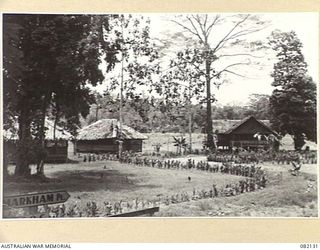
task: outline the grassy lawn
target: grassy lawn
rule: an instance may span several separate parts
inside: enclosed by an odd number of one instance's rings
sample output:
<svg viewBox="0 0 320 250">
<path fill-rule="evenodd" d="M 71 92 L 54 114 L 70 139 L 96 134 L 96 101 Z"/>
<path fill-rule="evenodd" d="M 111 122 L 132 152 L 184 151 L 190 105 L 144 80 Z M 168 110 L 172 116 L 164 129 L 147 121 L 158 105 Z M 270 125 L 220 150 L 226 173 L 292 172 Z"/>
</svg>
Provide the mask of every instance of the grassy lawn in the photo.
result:
<svg viewBox="0 0 320 250">
<path fill-rule="evenodd" d="M 181 134 L 179 133 L 145 133 L 146 136 L 148 136 L 148 139 L 143 141 L 143 152 L 151 153 L 154 152 L 154 145 L 158 143 L 162 144 L 161 145 L 160 151 L 161 153 L 170 152 L 175 152 L 178 150 L 177 149 L 174 145 L 174 141 L 173 136 L 180 138 Z M 201 151 L 205 137 L 205 135 L 200 133 L 192 133 L 192 149 L 194 150 L 199 149 L 197 150 Z M 184 134 L 183 137 L 185 137 L 187 141 L 188 145 L 189 143 L 189 134 Z"/>
<path fill-rule="evenodd" d="M 89 200 L 97 203 L 98 207 L 103 206 L 103 202 L 107 202 L 132 201 L 137 198 L 139 199 L 150 200 L 173 195 L 180 194 L 184 192 L 192 193 L 194 188 L 199 191 L 203 189 L 208 190 L 215 184 L 220 187 L 239 180 L 243 177 L 219 174 L 215 174 L 194 170 L 190 171 L 182 170 L 169 170 L 153 168 L 132 166 L 111 161 L 99 162 L 72 164 L 47 164 L 45 167 L 46 176 L 50 179 L 46 182 L 4 182 L 4 195 L 8 195 L 21 194 L 29 192 L 60 190 L 68 191 L 71 196 L 65 205 L 68 205 L 76 203 L 83 208 Z M 190 175 L 191 181 L 187 180 Z"/>
<path fill-rule="evenodd" d="M 242 194 L 237 196 L 209 199 L 198 201 L 192 201 L 184 203 L 180 206 L 171 205 L 163 208 L 157 216 L 183 216 L 187 217 L 192 216 L 204 216 L 257 217 L 318 217 L 317 202 L 317 180 L 315 175 L 302 173 L 298 176 L 292 176 L 287 172 L 283 172 L 281 176 L 276 173 L 270 173 L 275 179 L 265 189 L 254 192 Z"/>
<path fill-rule="evenodd" d="M 104 202 L 119 202 L 120 200 L 132 202 L 135 198 L 146 200 L 157 199 L 186 192 L 191 195 L 194 189 L 198 191 L 211 189 L 213 183 L 219 187 L 239 181 L 243 177 L 192 170 L 172 170 L 133 166 L 111 161 L 97 162 L 73 164 L 46 164 L 45 169 L 46 175 L 49 179 L 45 182 L 34 181 L 4 182 L 4 195 L 11 195 L 32 192 L 63 190 L 68 191 L 71 197 L 65 204 L 69 205 L 76 204 L 80 207 L 84 208 L 87 202 L 92 201 L 96 202 L 98 207 L 102 209 Z M 269 163 L 264 166 L 267 170 L 270 182 L 265 189 L 230 197 L 225 197 L 199 200 L 167 205 L 161 204 L 160 211 L 156 216 L 254 216 L 260 217 L 287 216 L 317 216 L 317 185 L 316 174 L 303 172 L 296 176 L 291 176 L 287 170 L 290 166 L 275 166 Z M 316 169 L 316 166 L 309 166 L 310 169 Z M 192 181 L 187 180 L 189 175 Z"/>
</svg>

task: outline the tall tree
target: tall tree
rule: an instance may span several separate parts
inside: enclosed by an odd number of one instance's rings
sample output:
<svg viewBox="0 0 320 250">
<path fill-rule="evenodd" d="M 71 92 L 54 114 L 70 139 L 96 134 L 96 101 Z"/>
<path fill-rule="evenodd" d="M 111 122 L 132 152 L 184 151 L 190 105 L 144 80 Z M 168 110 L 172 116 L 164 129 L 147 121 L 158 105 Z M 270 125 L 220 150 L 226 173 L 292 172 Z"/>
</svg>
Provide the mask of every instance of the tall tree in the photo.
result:
<svg viewBox="0 0 320 250">
<path fill-rule="evenodd" d="M 212 118 L 212 112 L 211 103 L 215 100 L 212 94 L 212 85 L 219 86 L 224 80 L 225 73 L 244 77 L 241 73 L 237 72 L 239 66 L 252 65 L 253 61 L 256 57 L 253 52 L 263 47 L 262 43 L 248 40 L 247 37 L 251 34 L 258 32 L 266 26 L 265 22 L 261 21 L 256 15 L 234 15 L 230 16 L 212 15 L 183 15 L 171 21 L 182 28 L 184 32 L 178 35 L 186 41 L 190 41 L 184 37 L 192 37 L 194 43 L 190 48 L 190 43 L 186 44 L 189 48 L 177 54 L 177 66 L 183 61 L 192 67 L 197 71 L 199 82 L 204 82 L 203 85 L 198 85 L 198 93 L 205 91 L 207 135 L 207 146 L 211 149 L 215 148 L 213 137 Z"/>
<path fill-rule="evenodd" d="M 57 119 L 64 118 L 67 127 L 74 132 L 76 127 L 79 123 L 79 115 L 86 115 L 93 100 L 87 84 L 95 85 L 102 82 L 104 77 L 99 67 L 103 54 L 107 57 L 110 69 L 114 64 L 116 52 L 107 53 L 101 45 L 101 30 L 108 27 L 110 16 L 70 15 L 6 14 L 3 19 L 4 23 L 4 84 L 5 106 L 11 118 L 5 121 L 17 119 L 19 125 L 18 132 L 19 139 L 15 175 L 29 175 L 30 156 L 37 159 L 38 165 L 38 173 L 43 174 L 43 163 L 45 155 L 45 118 L 50 109 Z M 37 151 L 36 155 L 31 154 Z"/>
<path fill-rule="evenodd" d="M 307 75 L 307 65 L 301 50 L 303 45 L 294 31 L 289 32 L 273 31 L 269 40 L 270 44 L 275 52 L 278 60 L 271 75 L 274 78 L 272 84 L 275 88 L 270 99 L 270 106 L 272 117 L 271 121 L 274 128 L 283 135 L 287 133 L 293 136 L 296 151 L 300 150 L 305 142 L 305 138 L 316 141 L 316 85 L 310 76 Z"/>
<path fill-rule="evenodd" d="M 252 115 L 256 117 L 257 119 L 266 120 L 270 119 L 270 109 L 269 111 L 270 105 L 270 97 L 269 95 L 261 94 L 251 94 L 249 97 L 249 101 L 248 110 L 245 111 L 245 115 L 247 116 Z"/>
<path fill-rule="evenodd" d="M 123 118 L 122 110 L 125 103 L 124 98 L 129 100 L 135 99 L 137 95 L 141 95 L 141 93 L 137 93 L 137 87 L 142 86 L 147 87 L 153 80 L 152 75 L 158 72 L 159 68 L 156 62 L 158 55 L 157 51 L 150 38 L 150 20 L 140 15 L 128 15 L 122 14 L 119 19 L 114 19 L 112 25 L 117 28 L 113 29 L 110 33 L 109 31 L 104 42 L 109 43 L 115 41 L 119 46 L 121 52 L 118 59 L 121 63 L 119 68 L 120 74 L 114 77 L 110 80 L 111 90 L 119 89 L 119 99 L 120 103 L 119 108 L 119 112 L 120 132 L 122 128 Z M 121 159 L 122 151 L 122 132 L 119 133 L 119 156 Z"/>
<path fill-rule="evenodd" d="M 153 76 L 159 73 L 158 52 L 154 43 L 150 36 L 150 19 L 149 19 L 141 15 L 119 15 L 119 18 L 110 20 L 110 25 L 114 28 L 111 30 L 106 30 L 104 39 L 105 43 L 114 43 L 118 45 L 116 49 L 118 65 L 113 76 L 110 77 L 110 80 L 105 93 L 108 93 L 113 91 L 121 86 L 121 82 L 123 83 L 123 87 L 122 91 L 124 99 L 133 100 L 142 99 L 142 93 L 138 86 L 139 86 L 151 91 L 152 82 L 154 81 Z"/>
</svg>

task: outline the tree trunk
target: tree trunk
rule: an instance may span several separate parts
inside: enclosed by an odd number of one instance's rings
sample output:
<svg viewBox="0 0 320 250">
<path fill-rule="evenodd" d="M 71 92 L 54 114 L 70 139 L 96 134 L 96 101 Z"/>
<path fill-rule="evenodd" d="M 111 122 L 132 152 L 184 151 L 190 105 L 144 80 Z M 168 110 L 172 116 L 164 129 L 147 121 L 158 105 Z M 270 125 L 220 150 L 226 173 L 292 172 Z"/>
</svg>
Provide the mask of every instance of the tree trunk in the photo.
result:
<svg viewBox="0 0 320 250">
<path fill-rule="evenodd" d="M 300 151 L 305 144 L 304 136 L 300 133 L 296 133 L 293 137 L 294 143 L 294 147 L 296 151 Z"/>
<path fill-rule="evenodd" d="M 205 63 L 206 73 L 206 92 L 207 110 L 206 125 L 207 139 L 207 145 L 211 151 L 215 149 L 215 147 L 213 139 L 213 135 L 212 118 L 211 99 L 211 95 L 210 76 L 210 59 L 206 59 Z"/>
<path fill-rule="evenodd" d="M 54 122 L 53 135 L 53 139 L 55 142 L 56 138 L 56 129 L 57 123 L 59 118 L 58 111 L 57 111 Z"/>
<path fill-rule="evenodd" d="M 40 137 L 39 142 L 41 146 L 39 151 L 39 155 L 37 157 L 38 161 L 37 162 L 37 175 L 44 175 L 44 163 L 45 153 L 44 155 L 45 149 L 45 138 L 44 134 L 45 120 L 45 114 L 44 112 L 41 122 L 41 133 Z"/>
<path fill-rule="evenodd" d="M 17 144 L 16 161 L 16 166 L 14 174 L 16 176 L 29 176 L 31 173 L 29 167 L 30 145 L 31 141 L 30 126 L 31 122 L 29 118 L 29 110 L 27 106 L 25 104 L 25 106 L 21 111 L 20 115 L 18 119 L 18 133 L 19 139 Z"/>
<path fill-rule="evenodd" d="M 8 155 L 9 153 L 7 149 L 7 147 L 4 143 L 3 146 L 3 179 L 5 180 L 8 176 L 8 171 L 9 157 Z"/>
<path fill-rule="evenodd" d="M 38 153 L 37 160 L 37 175 L 44 175 L 44 163 L 46 156 L 46 152 L 45 154 L 46 149 L 45 144 L 45 123 L 46 115 L 47 105 L 50 101 L 51 97 L 51 93 L 47 93 L 44 98 L 41 113 L 40 135 L 39 139 L 40 149 Z"/>
</svg>

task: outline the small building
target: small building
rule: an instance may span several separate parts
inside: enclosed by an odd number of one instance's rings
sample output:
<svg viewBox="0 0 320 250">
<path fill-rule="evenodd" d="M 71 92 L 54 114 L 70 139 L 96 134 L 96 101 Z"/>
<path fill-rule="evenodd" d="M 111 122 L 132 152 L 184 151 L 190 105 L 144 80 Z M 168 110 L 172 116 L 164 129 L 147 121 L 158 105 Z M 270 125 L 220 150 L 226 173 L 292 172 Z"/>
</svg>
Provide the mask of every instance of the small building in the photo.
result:
<svg viewBox="0 0 320 250">
<path fill-rule="evenodd" d="M 257 120 L 254 116 L 250 116 L 240 121 L 235 123 L 231 127 L 227 128 L 223 131 L 217 131 L 217 146 L 221 148 L 226 150 L 230 150 L 234 148 L 257 149 L 261 148 L 262 149 L 268 149 L 272 144 L 266 138 L 271 135 L 278 136 L 276 132 L 271 129 L 264 122 Z M 258 138 L 257 134 L 263 135 L 264 137 Z"/>
<path fill-rule="evenodd" d="M 50 120 L 46 118 L 45 121 L 45 125 L 46 131 L 45 138 L 46 158 L 45 163 L 63 163 L 67 162 L 68 158 L 68 143 L 72 139 L 72 135 L 59 126 L 54 126 L 54 121 Z M 9 130 L 5 130 L 3 134 L 4 144 L 4 150 L 9 158 L 8 161 L 14 164 L 16 160 L 15 157 L 18 140 L 18 136 L 16 132 L 13 132 Z M 18 122 L 14 126 L 16 131 L 18 131 Z"/>
<path fill-rule="evenodd" d="M 79 153 L 118 153 L 119 148 L 120 128 L 119 122 L 115 119 L 102 119 L 81 129 L 78 134 L 76 144 L 76 151 Z M 149 138 L 134 129 L 122 124 L 122 131 L 121 135 L 123 142 L 123 151 L 142 152 L 142 141 Z"/>
</svg>

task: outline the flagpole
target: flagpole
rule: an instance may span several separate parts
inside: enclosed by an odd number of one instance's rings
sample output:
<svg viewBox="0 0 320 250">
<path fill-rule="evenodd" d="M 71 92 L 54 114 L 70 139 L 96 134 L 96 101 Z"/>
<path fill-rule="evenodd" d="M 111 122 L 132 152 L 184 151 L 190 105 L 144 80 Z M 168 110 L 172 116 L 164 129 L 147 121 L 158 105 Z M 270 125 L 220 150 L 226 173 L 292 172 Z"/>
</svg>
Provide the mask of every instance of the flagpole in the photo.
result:
<svg viewBox="0 0 320 250">
<path fill-rule="evenodd" d="M 189 152 L 191 155 L 192 151 L 192 108 L 191 95 L 191 91 L 192 79 L 190 75 L 189 88 L 188 92 L 189 98 Z"/>
<path fill-rule="evenodd" d="M 121 49 L 121 72 L 120 91 L 120 98 L 119 117 L 119 153 L 119 159 L 121 159 L 122 155 L 123 148 L 123 144 L 122 127 L 123 122 L 122 118 L 122 114 L 123 96 L 123 80 L 124 62 L 124 51 L 123 47 L 124 45 L 123 26 L 123 18 L 125 17 L 122 17 L 121 20 L 122 42 Z"/>
</svg>

